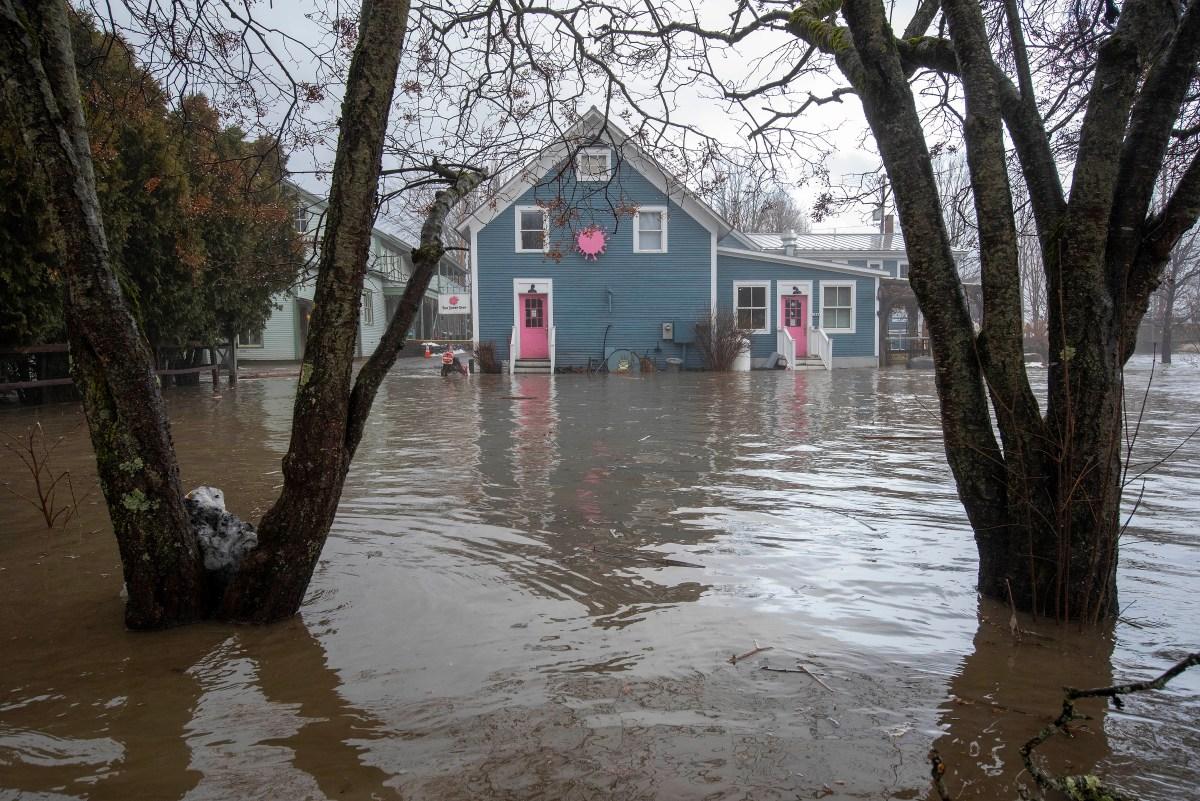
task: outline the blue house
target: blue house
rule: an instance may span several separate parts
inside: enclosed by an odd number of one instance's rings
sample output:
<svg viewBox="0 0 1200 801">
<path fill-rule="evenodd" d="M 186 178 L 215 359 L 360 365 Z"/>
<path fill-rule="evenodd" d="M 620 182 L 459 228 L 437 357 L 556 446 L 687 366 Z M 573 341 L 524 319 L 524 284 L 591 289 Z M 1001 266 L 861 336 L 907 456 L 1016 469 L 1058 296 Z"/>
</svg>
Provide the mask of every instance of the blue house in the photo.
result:
<svg viewBox="0 0 1200 801">
<path fill-rule="evenodd" d="M 648 357 L 660 365 L 677 359 L 688 368 L 704 366 L 695 342 L 697 326 L 717 310 L 732 312 L 749 338 L 752 367 L 774 367 L 781 355 L 788 368 L 816 366 L 828 369 L 879 365 L 881 340 L 879 305 L 881 281 L 899 281 L 907 266 L 903 253 L 875 259 L 885 250 L 862 252 L 789 236 L 747 234 L 736 229 L 593 108 L 560 142 L 545 149 L 485 203 L 471 213 L 458 230 L 470 241 L 473 339 L 495 344 L 497 358 L 511 372 L 550 372 L 563 367 L 580 368 L 619 358 Z"/>
</svg>

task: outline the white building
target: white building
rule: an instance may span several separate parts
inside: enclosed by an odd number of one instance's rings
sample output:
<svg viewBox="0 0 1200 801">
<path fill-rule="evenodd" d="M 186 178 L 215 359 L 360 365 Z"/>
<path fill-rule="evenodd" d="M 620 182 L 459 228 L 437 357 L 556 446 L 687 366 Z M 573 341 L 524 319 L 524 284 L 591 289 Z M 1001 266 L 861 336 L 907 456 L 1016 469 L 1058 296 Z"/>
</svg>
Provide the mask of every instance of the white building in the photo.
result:
<svg viewBox="0 0 1200 801">
<path fill-rule="evenodd" d="M 411 255 L 413 244 L 376 226 L 372 231 L 370 255 L 363 289 L 358 348 L 358 356 L 368 356 L 379 342 L 398 305 L 413 268 Z M 315 260 L 298 278 L 296 286 L 273 297 L 274 310 L 261 331 L 242 331 L 238 345 L 238 362 L 294 362 L 302 359 L 315 288 Z M 448 254 L 430 283 L 420 311 L 410 329 L 408 341 L 469 339 L 471 327 L 469 315 L 440 315 L 438 300 L 440 294 L 470 296 L 469 273 Z M 299 200 L 295 222 L 297 231 L 305 237 L 310 249 L 320 240 L 327 201 L 297 186 L 291 185 Z"/>
</svg>

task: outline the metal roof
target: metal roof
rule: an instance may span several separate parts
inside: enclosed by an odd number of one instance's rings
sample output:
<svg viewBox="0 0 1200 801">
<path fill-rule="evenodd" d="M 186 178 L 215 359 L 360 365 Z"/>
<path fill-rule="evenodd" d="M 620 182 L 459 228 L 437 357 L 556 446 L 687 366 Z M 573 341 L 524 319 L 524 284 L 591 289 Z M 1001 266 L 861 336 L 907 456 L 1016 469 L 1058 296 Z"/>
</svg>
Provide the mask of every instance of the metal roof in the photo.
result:
<svg viewBox="0 0 1200 801">
<path fill-rule="evenodd" d="M 795 248 L 797 252 L 813 252 L 848 251 L 870 253 L 894 253 L 901 257 L 905 257 L 906 251 L 903 235 L 899 233 L 888 234 L 870 233 L 835 233 L 812 233 L 796 234 Z M 748 233 L 744 234 L 760 249 L 768 251 L 783 250 L 782 235 L 777 233 Z"/>
</svg>

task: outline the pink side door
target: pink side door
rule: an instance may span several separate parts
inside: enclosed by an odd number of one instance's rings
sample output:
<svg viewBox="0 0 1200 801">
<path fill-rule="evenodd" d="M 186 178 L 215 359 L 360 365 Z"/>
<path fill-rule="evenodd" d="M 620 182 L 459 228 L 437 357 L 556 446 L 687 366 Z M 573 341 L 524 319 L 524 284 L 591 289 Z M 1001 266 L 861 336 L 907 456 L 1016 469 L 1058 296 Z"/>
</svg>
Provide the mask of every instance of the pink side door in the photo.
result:
<svg viewBox="0 0 1200 801">
<path fill-rule="evenodd" d="M 538 294 L 520 294 L 518 298 L 521 322 L 520 339 L 520 359 L 549 359 L 547 310 L 548 294 Z"/>
<path fill-rule="evenodd" d="M 806 295 L 793 294 L 783 296 L 781 304 L 781 318 L 784 327 L 796 342 L 796 351 L 798 359 L 808 356 L 807 330 L 808 326 L 808 299 Z"/>
</svg>

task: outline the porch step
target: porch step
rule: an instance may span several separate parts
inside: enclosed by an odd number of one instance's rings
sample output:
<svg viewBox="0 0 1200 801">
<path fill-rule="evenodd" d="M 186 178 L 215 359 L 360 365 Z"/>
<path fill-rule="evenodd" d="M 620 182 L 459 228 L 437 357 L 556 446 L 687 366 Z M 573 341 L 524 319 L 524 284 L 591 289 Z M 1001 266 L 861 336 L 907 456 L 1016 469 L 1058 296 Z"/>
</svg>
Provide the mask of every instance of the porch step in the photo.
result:
<svg viewBox="0 0 1200 801">
<path fill-rule="evenodd" d="M 798 359 L 794 367 L 795 370 L 825 369 L 824 363 L 818 358 L 816 359 Z"/>
<path fill-rule="evenodd" d="M 549 359 L 517 359 L 514 365 L 513 373 L 528 374 L 548 374 L 551 372 Z"/>
</svg>

